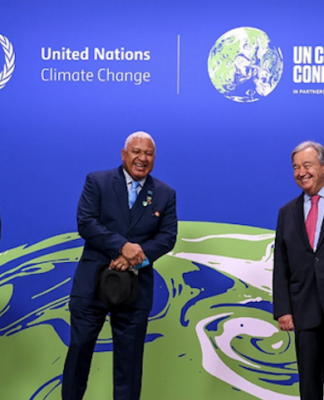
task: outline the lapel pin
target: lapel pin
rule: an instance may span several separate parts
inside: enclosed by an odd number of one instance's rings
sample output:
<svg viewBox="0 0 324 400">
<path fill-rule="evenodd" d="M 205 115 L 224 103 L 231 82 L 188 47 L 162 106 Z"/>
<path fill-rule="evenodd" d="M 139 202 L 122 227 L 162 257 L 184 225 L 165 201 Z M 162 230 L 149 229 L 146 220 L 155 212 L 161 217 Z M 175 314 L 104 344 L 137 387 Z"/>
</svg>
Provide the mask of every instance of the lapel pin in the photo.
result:
<svg viewBox="0 0 324 400">
<path fill-rule="evenodd" d="M 153 192 L 150 190 L 147 191 L 147 196 L 146 201 L 145 199 L 142 203 L 142 205 L 145 207 L 152 204 L 152 200 Z"/>
<path fill-rule="evenodd" d="M 156 210 L 154 210 L 153 215 L 156 215 L 154 216 L 159 217 L 160 216 L 160 212 Z"/>
</svg>

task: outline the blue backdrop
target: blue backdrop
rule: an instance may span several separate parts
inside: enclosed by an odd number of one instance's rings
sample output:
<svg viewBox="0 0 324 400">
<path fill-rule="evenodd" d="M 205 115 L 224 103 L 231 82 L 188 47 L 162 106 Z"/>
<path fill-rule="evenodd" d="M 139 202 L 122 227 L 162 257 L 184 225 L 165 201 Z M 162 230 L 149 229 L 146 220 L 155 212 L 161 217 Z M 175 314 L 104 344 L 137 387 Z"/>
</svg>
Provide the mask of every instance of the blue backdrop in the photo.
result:
<svg viewBox="0 0 324 400">
<path fill-rule="evenodd" d="M 158 154 L 154 173 L 174 186 L 178 192 L 179 218 L 183 220 L 227 222 L 274 228 L 278 207 L 299 192 L 293 184 L 289 158 L 291 149 L 303 139 L 321 140 L 323 95 L 295 95 L 291 92 L 307 84 L 293 84 L 293 46 L 320 46 L 323 29 L 320 15 L 323 10 L 323 2 L 289 1 L 258 2 L 251 0 L 244 2 L 192 2 L 106 1 L 36 1 L 32 3 L 17 1 L 3 1 L 0 19 L 1 34 L 7 37 L 13 45 L 16 56 L 16 68 L 10 81 L 0 92 L 1 116 L 0 123 L 1 139 L 1 206 L 3 217 L 2 249 L 75 229 L 75 209 L 85 176 L 88 171 L 118 166 L 125 136 L 136 130 L 147 130 L 156 138 Z M 273 44 L 281 48 L 284 60 L 283 76 L 274 92 L 259 102 L 245 104 L 232 102 L 220 95 L 211 83 L 207 69 L 208 55 L 217 38 L 231 29 L 243 26 L 252 26 L 266 31 Z M 150 71 L 151 82 L 138 85 L 128 82 L 45 82 L 40 79 L 42 68 L 55 68 L 66 71 L 95 71 L 102 67 L 117 71 Z M 41 59 L 41 48 L 83 50 L 87 46 L 91 48 L 149 50 L 152 58 L 148 61 L 45 61 Z M 177 55 L 178 35 L 180 35 L 180 93 L 177 95 Z M 255 206 L 259 200 L 263 206 Z"/>
</svg>

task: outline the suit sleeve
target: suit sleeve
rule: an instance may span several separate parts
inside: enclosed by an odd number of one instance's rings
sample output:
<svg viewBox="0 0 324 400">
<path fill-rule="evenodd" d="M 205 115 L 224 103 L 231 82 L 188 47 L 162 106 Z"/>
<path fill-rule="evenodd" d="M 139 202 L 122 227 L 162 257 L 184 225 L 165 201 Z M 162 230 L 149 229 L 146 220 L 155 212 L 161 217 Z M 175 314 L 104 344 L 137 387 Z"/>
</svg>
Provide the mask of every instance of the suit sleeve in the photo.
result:
<svg viewBox="0 0 324 400">
<path fill-rule="evenodd" d="M 284 225 L 284 221 L 283 212 L 284 211 L 280 210 L 278 218 L 277 226 L 275 243 L 274 260 L 273 283 L 273 295 L 274 317 L 276 320 L 283 315 L 292 314 L 292 309 L 291 305 L 289 289 L 290 275 L 290 269 L 286 245 L 285 244 L 283 235 Z"/>
<path fill-rule="evenodd" d="M 77 218 L 79 234 L 90 244 L 102 253 L 112 259 L 116 259 L 122 247 L 128 240 L 118 233 L 110 230 L 100 222 L 101 206 L 101 195 L 99 186 L 90 173 L 86 179 L 85 185 L 79 201 L 77 213 Z"/>
<path fill-rule="evenodd" d="M 151 238 L 145 242 L 141 243 L 142 248 L 145 254 L 148 258 L 151 264 L 156 260 L 168 252 L 172 250 L 176 242 L 177 230 L 176 198 L 175 190 L 172 190 L 171 192 L 164 211 L 162 216 L 162 220 L 159 229 L 155 235 Z"/>
</svg>

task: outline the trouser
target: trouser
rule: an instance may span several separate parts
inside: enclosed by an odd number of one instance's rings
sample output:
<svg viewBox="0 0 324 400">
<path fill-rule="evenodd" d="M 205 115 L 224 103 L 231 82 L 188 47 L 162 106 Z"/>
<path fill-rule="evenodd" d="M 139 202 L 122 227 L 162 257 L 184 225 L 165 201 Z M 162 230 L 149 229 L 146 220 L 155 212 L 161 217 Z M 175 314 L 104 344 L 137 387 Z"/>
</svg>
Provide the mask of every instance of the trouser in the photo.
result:
<svg viewBox="0 0 324 400">
<path fill-rule="evenodd" d="M 110 321 L 113 338 L 113 364 L 114 400 L 140 400 L 143 354 L 149 310 L 136 309 L 129 307 L 109 309 L 104 303 L 76 297 L 72 297 L 70 302 L 71 322 L 71 335 L 70 344 L 63 372 L 62 400 L 81 400 L 86 390 L 92 357 L 97 339 L 104 323 L 107 313 L 110 312 Z"/>
<path fill-rule="evenodd" d="M 324 361 L 324 320 L 320 326 L 311 329 L 296 331 L 295 336 L 297 360 L 299 375 L 300 396 L 301 400 L 323 400 L 323 383 Z"/>
</svg>

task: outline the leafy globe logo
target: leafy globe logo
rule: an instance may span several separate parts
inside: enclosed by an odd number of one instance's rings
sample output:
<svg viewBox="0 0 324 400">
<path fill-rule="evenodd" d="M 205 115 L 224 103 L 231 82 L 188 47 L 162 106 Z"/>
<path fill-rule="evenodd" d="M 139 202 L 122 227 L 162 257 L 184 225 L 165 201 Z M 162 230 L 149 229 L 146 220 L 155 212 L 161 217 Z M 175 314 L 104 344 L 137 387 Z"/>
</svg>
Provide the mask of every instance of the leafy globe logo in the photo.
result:
<svg viewBox="0 0 324 400">
<path fill-rule="evenodd" d="M 268 95 L 275 89 L 281 78 L 283 70 L 283 57 L 279 47 L 270 47 L 270 40 L 266 33 L 259 29 L 248 27 L 242 27 L 228 31 L 220 37 L 210 51 L 208 59 L 208 71 L 210 79 L 217 90 L 227 98 L 233 101 L 245 103 L 258 101 L 259 99 Z"/>
</svg>

